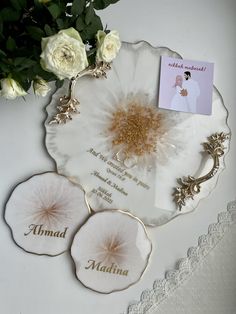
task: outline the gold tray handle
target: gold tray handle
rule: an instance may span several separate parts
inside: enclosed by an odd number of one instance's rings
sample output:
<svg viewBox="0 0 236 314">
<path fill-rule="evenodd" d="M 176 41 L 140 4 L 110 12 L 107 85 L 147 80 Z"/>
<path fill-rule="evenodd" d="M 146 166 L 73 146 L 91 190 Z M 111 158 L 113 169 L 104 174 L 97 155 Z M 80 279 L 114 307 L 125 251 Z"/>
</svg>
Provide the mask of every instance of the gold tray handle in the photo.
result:
<svg viewBox="0 0 236 314">
<path fill-rule="evenodd" d="M 193 176 L 189 176 L 177 179 L 178 184 L 179 183 L 180 187 L 176 187 L 173 195 L 174 201 L 181 212 L 182 207 L 186 205 L 186 199 L 193 199 L 196 194 L 200 193 L 201 188 L 201 184 L 212 178 L 217 172 L 219 168 L 219 158 L 223 156 L 225 147 L 224 148 L 223 144 L 226 140 L 230 138 L 230 134 L 222 133 L 216 133 L 208 137 L 208 141 L 202 144 L 205 152 L 206 152 L 212 157 L 213 161 L 213 166 L 211 170 L 207 174 L 203 176 L 198 178 L 194 178 Z"/>
<path fill-rule="evenodd" d="M 80 113 L 79 112 L 77 108 L 80 103 L 78 99 L 76 97 L 74 93 L 75 86 L 78 79 L 84 76 L 91 76 L 95 78 L 106 78 L 106 71 L 110 69 L 111 69 L 111 67 L 110 63 L 100 62 L 93 65 L 89 66 L 85 69 L 79 73 L 78 73 L 76 77 L 71 78 L 69 85 L 68 94 L 63 96 L 59 98 L 59 103 L 57 107 L 58 112 L 52 119 L 49 123 L 50 125 L 53 124 L 64 124 L 68 122 L 70 120 L 72 120 L 72 114 L 76 113 Z"/>
</svg>

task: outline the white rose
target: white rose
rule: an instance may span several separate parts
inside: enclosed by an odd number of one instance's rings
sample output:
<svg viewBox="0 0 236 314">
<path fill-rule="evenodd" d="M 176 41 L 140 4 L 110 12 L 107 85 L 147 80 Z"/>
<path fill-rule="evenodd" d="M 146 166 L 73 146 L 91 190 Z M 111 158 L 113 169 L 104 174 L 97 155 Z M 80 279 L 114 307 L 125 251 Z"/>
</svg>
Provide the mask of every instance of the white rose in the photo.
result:
<svg viewBox="0 0 236 314">
<path fill-rule="evenodd" d="M 18 82 L 10 78 L 6 78 L 1 80 L 1 96 L 2 96 L 8 99 L 14 99 L 19 96 L 23 96 L 27 94 L 26 92 L 21 86 Z"/>
<path fill-rule="evenodd" d="M 121 46 L 121 43 L 118 32 L 114 30 L 110 32 L 107 34 L 103 31 L 99 30 L 96 35 L 97 39 L 97 50 L 96 59 L 99 63 L 101 61 L 106 62 L 110 62 L 116 57 Z"/>
<path fill-rule="evenodd" d="M 50 36 L 51 37 L 42 38 L 41 46 L 42 46 L 41 60 L 40 62 L 43 69 L 50 72 L 54 73 L 59 79 L 69 78 L 70 79 L 86 68 L 88 66 L 88 62 L 85 47 L 79 34 L 75 29 L 71 27 L 71 28 L 64 30 L 59 31 L 56 35 Z"/>
<path fill-rule="evenodd" d="M 46 81 L 41 78 L 36 78 L 33 83 L 33 87 L 34 91 L 37 96 L 41 96 L 45 97 L 47 94 L 51 89 Z"/>
</svg>

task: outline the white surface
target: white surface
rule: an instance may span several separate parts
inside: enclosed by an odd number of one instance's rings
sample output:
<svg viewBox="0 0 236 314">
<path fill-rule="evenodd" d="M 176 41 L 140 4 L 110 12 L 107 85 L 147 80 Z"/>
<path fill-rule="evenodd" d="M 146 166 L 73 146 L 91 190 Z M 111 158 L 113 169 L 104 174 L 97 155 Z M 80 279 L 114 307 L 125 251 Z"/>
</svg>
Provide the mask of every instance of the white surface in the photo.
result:
<svg viewBox="0 0 236 314">
<path fill-rule="evenodd" d="M 24 314 L 73 314 L 77 313 L 90 314 L 95 311 L 97 314 L 116 313 L 124 312 L 131 300 L 137 300 L 144 289 L 151 287 L 155 278 L 163 278 L 165 271 L 174 268 L 176 260 L 184 256 L 188 248 L 195 245 L 199 235 L 205 233 L 209 224 L 216 220 L 217 213 L 225 208 L 227 201 L 235 198 L 236 177 L 235 172 L 236 143 L 235 138 L 235 79 L 236 47 L 235 26 L 236 4 L 235 0 L 198 0 L 183 0 L 179 2 L 168 0 L 151 0 L 147 1 L 135 0 L 122 0 L 100 14 L 103 18 L 104 26 L 107 22 L 110 29 L 119 29 L 122 40 L 131 42 L 143 39 L 149 42 L 153 45 L 166 46 L 180 53 L 184 58 L 210 61 L 215 63 L 215 71 L 214 82 L 222 95 L 229 112 L 229 125 L 232 130 L 231 150 L 226 158 L 227 169 L 221 174 L 217 187 L 208 198 L 202 201 L 197 210 L 193 213 L 175 220 L 163 227 L 150 230 L 149 234 L 154 243 L 154 252 L 149 266 L 142 281 L 125 291 L 105 296 L 86 290 L 75 278 L 69 254 L 64 254 L 56 258 L 34 256 L 26 253 L 15 245 L 10 236 L 10 232 L 2 217 L 0 223 L 0 258 L 1 262 L 0 279 L 0 290 L 1 312 L 5 314 L 19 313 Z M 43 122 L 46 116 L 43 110 L 46 104 L 43 98 L 39 99 L 32 95 L 27 97 L 27 102 L 21 99 L 14 102 L 0 100 L 0 145 L 1 149 L 0 160 L 0 201 L 2 214 L 8 194 L 15 184 L 35 173 L 54 169 L 54 163 L 47 154 L 43 144 L 44 138 Z"/>
</svg>

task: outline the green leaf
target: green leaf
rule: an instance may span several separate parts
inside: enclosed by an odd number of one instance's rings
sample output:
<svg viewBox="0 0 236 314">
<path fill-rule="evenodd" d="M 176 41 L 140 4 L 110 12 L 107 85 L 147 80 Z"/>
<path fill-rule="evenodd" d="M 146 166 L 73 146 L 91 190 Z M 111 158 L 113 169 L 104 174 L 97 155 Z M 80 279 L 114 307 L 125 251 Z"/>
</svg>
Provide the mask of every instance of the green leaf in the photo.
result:
<svg viewBox="0 0 236 314">
<path fill-rule="evenodd" d="M 95 53 L 97 49 L 95 48 L 90 49 L 87 53 L 87 57 L 89 57 Z"/>
<path fill-rule="evenodd" d="M 24 70 L 28 68 L 30 68 L 35 65 L 36 61 L 35 60 L 27 59 L 24 61 L 25 62 L 16 67 L 18 71 L 20 71 Z"/>
<path fill-rule="evenodd" d="M 10 73 L 11 71 L 11 67 L 3 62 L 0 61 L 0 67 L 1 71 L 0 72 Z"/>
<path fill-rule="evenodd" d="M 27 58 L 23 57 L 17 57 L 15 58 L 13 64 L 14 62 L 14 66 L 17 66 L 25 62 L 26 60 L 27 62 Z"/>
<path fill-rule="evenodd" d="M 50 72 L 44 71 L 39 63 L 36 63 L 32 68 L 33 77 L 39 76 L 46 80 L 46 81 L 50 81 L 55 80 L 57 79 L 55 75 L 54 74 Z"/>
<path fill-rule="evenodd" d="M 26 0 L 10 0 L 11 3 L 14 8 L 18 11 L 22 9 L 23 8 L 27 7 L 27 5 Z"/>
<path fill-rule="evenodd" d="M 18 82 L 25 91 L 26 91 L 30 88 L 31 84 L 31 82 L 28 78 L 26 74 L 22 73 L 18 73 L 12 72 L 14 73 L 10 73 L 12 74 L 12 78 Z"/>
<path fill-rule="evenodd" d="M 72 4 L 71 10 L 71 14 L 77 16 L 77 15 L 81 15 L 84 10 L 86 6 L 86 0 L 74 0 Z"/>
<path fill-rule="evenodd" d="M 1 41 L 5 41 L 5 38 L 3 32 L 3 21 L 1 21 L 1 16 L 0 18 L 0 47 L 1 45 Z"/>
<path fill-rule="evenodd" d="M 24 8 L 28 5 L 27 4 L 26 0 L 16 0 L 20 3 L 18 4 L 23 8 Z"/>
<path fill-rule="evenodd" d="M 120 0 L 94 0 L 93 5 L 94 3 L 94 8 L 97 10 L 101 10 L 107 7 L 111 4 L 113 4 L 119 1 Z"/>
<path fill-rule="evenodd" d="M 21 6 L 18 0 L 10 0 L 11 3 L 14 8 L 18 11 L 22 10 L 21 9 Z"/>
<path fill-rule="evenodd" d="M 16 43 L 14 39 L 10 36 L 9 36 L 6 42 L 6 49 L 10 51 L 14 51 L 16 48 Z"/>
<path fill-rule="evenodd" d="M 38 41 L 41 41 L 42 37 L 44 37 L 44 32 L 41 28 L 34 26 L 26 26 L 26 29 L 30 36 L 32 38 Z"/>
<path fill-rule="evenodd" d="M 60 30 L 64 28 L 64 23 L 63 19 L 60 18 L 56 20 L 56 21 L 58 28 L 59 30 L 60 28 Z"/>
<path fill-rule="evenodd" d="M 96 60 L 96 54 L 95 53 L 91 54 L 89 57 L 88 55 L 88 60 L 89 64 L 95 64 Z"/>
<path fill-rule="evenodd" d="M 16 11 L 9 7 L 5 7 L 7 8 L 3 8 L 0 12 L 0 20 L 7 22 L 11 22 L 16 21 L 20 18 L 20 11 Z"/>
<path fill-rule="evenodd" d="M 94 39 L 97 32 L 99 30 L 103 29 L 103 26 L 100 17 L 95 14 L 95 15 L 91 23 L 82 31 L 81 36 L 83 40 L 83 41 L 88 40 Z"/>
<path fill-rule="evenodd" d="M 71 17 L 66 17 L 63 19 L 64 27 L 62 28 L 66 29 L 72 26 L 71 19 Z"/>
<path fill-rule="evenodd" d="M 47 23 L 44 27 L 45 32 L 47 36 L 51 36 L 55 33 L 54 32 L 51 27 L 50 27 Z"/>
<path fill-rule="evenodd" d="M 55 85 L 58 90 L 60 87 L 62 87 L 62 86 L 64 82 L 64 80 L 56 80 Z"/>
<path fill-rule="evenodd" d="M 3 30 L 3 23 L 0 19 L 0 33 L 2 36 Z"/>
<path fill-rule="evenodd" d="M 96 48 L 92 48 L 92 50 L 91 48 L 87 54 L 87 56 L 89 64 L 94 64 L 96 61 L 96 53 L 97 49 Z"/>
<path fill-rule="evenodd" d="M 33 0 L 34 4 L 34 7 L 37 9 L 42 9 L 44 5 L 42 4 L 44 3 L 40 3 L 39 0 Z"/>
<path fill-rule="evenodd" d="M 48 7 L 47 7 L 50 13 L 54 19 L 57 19 L 61 13 L 60 7 L 56 4 L 55 3 L 53 4 Z"/>
<path fill-rule="evenodd" d="M 7 55 L 4 51 L 0 49 L 0 55 L 4 56 L 5 58 Z"/>
<path fill-rule="evenodd" d="M 86 26 L 81 16 L 79 16 L 76 21 L 76 28 L 78 32 L 79 30 L 79 32 L 83 30 Z"/>
<path fill-rule="evenodd" d="M 10 72 L 10 65 L 8 64 L 5 63 L 7 62 L 1 62 L 0 60 L 0 68 L 1 68 L 3 72 Z"/>
<path fill-rule="evenodd" d="M 95 14 L 92 2 L 90 4 L 86 10 L 85 21 L 86 25 L 89 25 L 90 24 L 92 20 L 95 15 Z"/>
<path fill-rule="evenodd" d="M 30 38 L 28 39 L 31 45 L 32 45 L 31 47 L 23 46 L 18 47 L 16 51 L 14 53 L 16 58 L 17 57 L 24 57 L 28 59 L 29 57 L 30 59 L 32 55 L 33 57 L 33 52 L 35 45 L 34 47 L 33 42 Z M 39 51 L 37 55 L 37 57 L 40 53 L 41 52 L 40 45 L 36 45 L 39 47 Z"/>
</svg>

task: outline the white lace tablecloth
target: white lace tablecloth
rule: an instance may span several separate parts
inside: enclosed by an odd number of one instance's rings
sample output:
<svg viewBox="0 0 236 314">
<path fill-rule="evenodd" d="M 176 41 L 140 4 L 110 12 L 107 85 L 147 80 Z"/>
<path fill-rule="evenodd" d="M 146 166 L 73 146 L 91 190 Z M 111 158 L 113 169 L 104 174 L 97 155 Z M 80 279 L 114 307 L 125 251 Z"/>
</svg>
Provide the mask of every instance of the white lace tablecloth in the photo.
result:
<svg viewBox="0 0 236 314">
<path fill-rule="evenodd" d="M 189 248 L 187 256 L 179 261 L 176 269 L 166 273 L 166 278 L 162 280 L 156 280 L 153 285 L 153 289 L 144 291 L 139 302 L 129 306 L 127 313 L 130 314 L 167 314 L 190 314 L 206 314 L 236 314 L 236 201 L 228 204 L 227 211 L 223 212 L 218 215 L 218 221 L 210 225 L 208 234 L 200 236 L 198 242 L 198 246 Z"/>
</svg>

